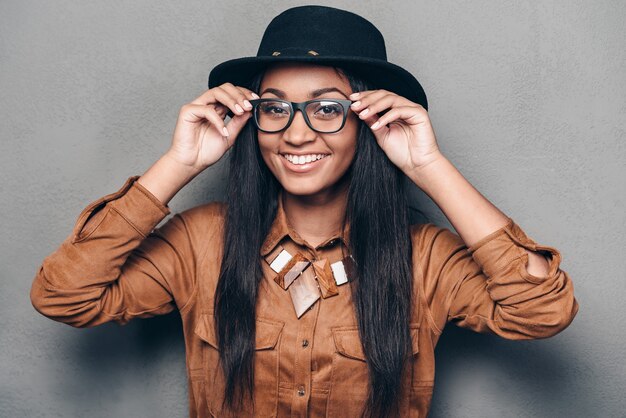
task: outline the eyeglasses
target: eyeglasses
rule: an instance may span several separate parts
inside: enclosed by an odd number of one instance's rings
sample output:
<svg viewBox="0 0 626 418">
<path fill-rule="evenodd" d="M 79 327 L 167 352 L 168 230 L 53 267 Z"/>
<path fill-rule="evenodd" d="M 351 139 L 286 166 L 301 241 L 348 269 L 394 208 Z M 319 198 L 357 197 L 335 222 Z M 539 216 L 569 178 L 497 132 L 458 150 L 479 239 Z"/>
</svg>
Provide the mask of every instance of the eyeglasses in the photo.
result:
<svg viewBox="0 0 626 418">
<path fill-rule="evenodd" d="M 313 130 L 320 133 L 333 133 L 339 131 L 344 127 L 347 116 L 352 101 L 339 99 L 316 99 L 298 103 L 285 100 L 271 98 L 252 99 L 250 102 L 253 107 L 252 111 L 254 116 L 254 121 L 258 129 L 267 133 L 274 133 L 279 132 L 288 128 L 293 120 L 296 110 L 301 111 L 307 125 Z"/>
</svg>

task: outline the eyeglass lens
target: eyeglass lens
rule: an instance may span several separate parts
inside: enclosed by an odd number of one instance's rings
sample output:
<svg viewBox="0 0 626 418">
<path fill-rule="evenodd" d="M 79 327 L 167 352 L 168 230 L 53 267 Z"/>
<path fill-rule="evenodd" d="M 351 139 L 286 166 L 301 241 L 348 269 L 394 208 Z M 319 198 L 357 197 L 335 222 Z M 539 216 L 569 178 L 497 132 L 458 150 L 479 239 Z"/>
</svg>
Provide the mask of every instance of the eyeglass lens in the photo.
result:
<svg viewBox="0 0 626 418">
<path fill-rule="evenodd" d="M 306 113 L 312 127 L 319 132 L 330 132 L 337 131 L 342 125 L 344 113 L 343 107 L 340 103 L 330 100 L 310 102 L 305 108 Z M 288 103 L 277 101 L 268 101 L 257 104 L 256 113 L 256 121 L 261 129 L 270 132 L 279 131 L 285 128 L 290 118 L 291 109 Z"/>
</svg>

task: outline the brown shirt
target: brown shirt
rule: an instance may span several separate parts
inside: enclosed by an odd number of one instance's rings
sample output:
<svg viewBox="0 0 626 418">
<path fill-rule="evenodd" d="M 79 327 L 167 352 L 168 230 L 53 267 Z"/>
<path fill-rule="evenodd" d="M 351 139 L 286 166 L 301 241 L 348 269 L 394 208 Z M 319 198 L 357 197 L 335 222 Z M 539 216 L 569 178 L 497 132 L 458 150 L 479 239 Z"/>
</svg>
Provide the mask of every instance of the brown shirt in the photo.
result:
<svg viewBox="0 0 626 418">
<path fill-rule="evenodd" d="M 218 349 L 214 330 L 213 301 L 222 254 L 225 203 L 211 202 L 175 214 L 159 228 L 154 229 L 171 211 L 137 181 L 132 175 L 118 191 L 92 202 L 81 212 L 69 237 L 44 260 L 33 282 L 30 296 L 34 307 L 44 316 L 77 327 L 92 327 L 112 320 L 123 325 L 135 317 L 144 318 L 180 310 L 186 347 L 190 417 L 229 416 L 228 411 L 219 411 L 225 381 L 218 362 Z M 447 321 L 472 330 L 516 340 L 551 337 L 568 326 L 579 310 L 569 275 L 558 267 L 562 257 L 556 248 L 536 244 L 509 218 L 509 223 L 469 248 L 451 231 L 431 223 L 412 225 L 414 294 L 418 302 L 410 322 L 413 349 L 412 364 L 405 370 L 401 409 L 403 417 L 426 417 L 430 406 L 435 376 L 434 348 Z M 319 299 L 297 319 L 289 292 L 275 282 L 276 272 L 263 260 L 264 276 L 257 303 L 255 370 L 256 417 L 357 417 L 365 400 L 368 379 L 365 357 L 358 335 L 357 322 L 348 284 L 337 286 L 337 294 Z M 350 228 L 314 248 L 290 228 L 280 203 L 276 218 L 259 254 L 264 258 L 280 245 L 291 254 L 299 252 L 312 259 L 341 260 Z M 535 277 L 526 272 L 526 249 L 545 251 L 550 257 L 548 277 Z"/>
</svg>

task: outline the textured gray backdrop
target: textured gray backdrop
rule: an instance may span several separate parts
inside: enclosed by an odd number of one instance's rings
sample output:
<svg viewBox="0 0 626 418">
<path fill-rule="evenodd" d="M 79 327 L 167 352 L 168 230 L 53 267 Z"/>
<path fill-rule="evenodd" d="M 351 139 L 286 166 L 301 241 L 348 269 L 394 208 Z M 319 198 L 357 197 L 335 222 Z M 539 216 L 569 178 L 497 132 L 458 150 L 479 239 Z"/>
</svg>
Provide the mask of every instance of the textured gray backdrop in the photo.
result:
<svg viewBox="0 0 626 418">
<path fill-rule="evenodd" d="M 581 311 L 568 329 L 549 340 L 513 342 L 448 326 L 437 350 L 438 365 L 431 417 L 615 417 L 624 415 L 625 354 L 624 343 L 626 230 L 624 212 L 626 80 L 625 2 L 616 1 L 404 1 L 385 3 L 377 1 L 340 1 L 323 3 L 352 10 L 375 22 L 386 38 L 389 60 L 410 69 L 423 83 L 429 98 L 431 116 L 442 151 L 488 199 L 520 224 L 538 242 L 556 247 L 563 253 L 562 267 L 572 276 Z M 39 264 L 70 232 L 79 213 L 89 202 L 118 189 L 129 175 L 141 174 L 168 148 L 180 106 L 204 92 L 209 69 L 226 59 L 255 54 L 262 32 L 272 16 L 299 2 L 129 1 L 0 1 L 0 161 L 1 179 L 0 316 L 0 417 L 184 417 L 187 412 L 184 348 L 179 314 L 132 322 L 123 328 L 111 323 L 94 329 L 75 329 L 40 316 L 30 305 L 29 289 Z M 225 164 L 218 164 L 196 178 L 170 202 L 174 213 L 224 195 Z M 435 205 L 418 190 L 413 190 L 415 201 L 435 223 L 450 226 Z"/>
</svg>

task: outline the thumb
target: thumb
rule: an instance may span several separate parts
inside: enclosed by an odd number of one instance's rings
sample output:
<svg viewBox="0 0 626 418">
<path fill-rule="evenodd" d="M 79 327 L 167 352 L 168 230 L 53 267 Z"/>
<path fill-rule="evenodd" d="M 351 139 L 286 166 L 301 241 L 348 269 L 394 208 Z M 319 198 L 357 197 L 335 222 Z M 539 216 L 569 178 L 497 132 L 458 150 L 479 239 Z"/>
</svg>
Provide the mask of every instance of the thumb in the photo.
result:
<svg viewBox="0 0 626 418">
<path fill-rule="evenodd" d="M 376 129 L 372 129 L 372 127 L 375 123 L 379 121 L 380 117 L 375 113 L 367 118 L 363 119 L 363 121 L 370 129 L 376 140 L 378 144 L 382 147 L 383 143 L 383 140 L 387 134 L 389 130 L 389 126 L 376 127 Z"/>
<path fill-rule="evenodd" d="M 239 134 L 241 130 L 248 120 L 252 115 L 252 112 L 246 112 L 241 115 L 234 115 L 230 120 L 225 126 L 229 134 L 229 138 L 235 138 Z"/>
</svg>

